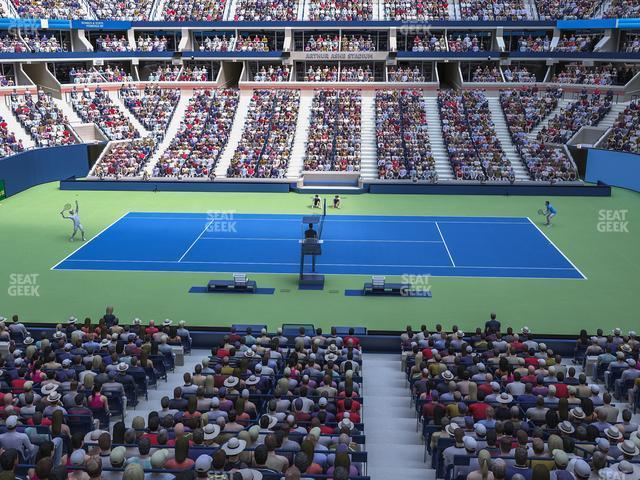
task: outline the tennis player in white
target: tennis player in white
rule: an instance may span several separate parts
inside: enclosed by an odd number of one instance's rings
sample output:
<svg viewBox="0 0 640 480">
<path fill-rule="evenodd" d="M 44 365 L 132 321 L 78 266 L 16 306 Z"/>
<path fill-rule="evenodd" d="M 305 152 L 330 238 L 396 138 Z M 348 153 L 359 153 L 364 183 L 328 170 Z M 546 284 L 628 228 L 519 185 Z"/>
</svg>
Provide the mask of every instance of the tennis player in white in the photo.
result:
<svg viewBox="0 0 640 480">
<path fill-rule="evenodd" d="M 64 209 L 61 213 L 61 216 L 66 219 L 70 219 L 73 223 L 73 229 L 74 227 L 73 233 L 70 238 L 70 241 L 74 241 L 78 231 L 81 231 L 82 241 L 85 241 L 85 233 L 79 217 L 79 206 L 77 200 L 75 201 L 76 207 L 75 211 L 73 210 L 69 210 L 69 215 L 65 215 Z"/>
</svg>

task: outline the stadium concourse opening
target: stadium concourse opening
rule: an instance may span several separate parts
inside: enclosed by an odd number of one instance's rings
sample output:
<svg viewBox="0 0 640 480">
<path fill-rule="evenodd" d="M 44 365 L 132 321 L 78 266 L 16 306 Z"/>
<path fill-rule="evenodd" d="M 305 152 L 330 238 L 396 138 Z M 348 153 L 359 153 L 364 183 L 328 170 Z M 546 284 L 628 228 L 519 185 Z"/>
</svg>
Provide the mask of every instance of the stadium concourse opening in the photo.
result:
<svg viewBox="0 0 640 480">
<path fill-rule="evenodd" d="M 341 215 L 327 217 L 323 230 L 324 252 L 316 270 L 321 273 L 340 275 L 420 275 L 474 277 L 585 279 L 584 275 L 576 267 L 528 217 L 486 217 Z M 267 215 L 249 214 L 220 216 L 204 213 L 129 212 L 52 268 L 59 270 L 86 270 L 214 272 L 237 272 L 294 274 L 299 266 L 300 215 Z"/>
</svg>

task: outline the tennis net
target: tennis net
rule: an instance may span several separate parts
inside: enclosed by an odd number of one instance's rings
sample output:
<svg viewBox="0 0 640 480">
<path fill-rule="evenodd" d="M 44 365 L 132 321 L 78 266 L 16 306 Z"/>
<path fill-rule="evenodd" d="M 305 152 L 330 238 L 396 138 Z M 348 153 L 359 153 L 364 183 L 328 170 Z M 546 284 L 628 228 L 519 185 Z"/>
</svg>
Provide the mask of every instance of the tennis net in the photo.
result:
<svg viewBox="0 0 640 480">
<path fill-rule="evenodd" d="M 322 215 L 321 215 L 318 227 L 318 239 L 321 239 L 322 237 L 323 228 L 326 217 L 327 209 L 326 199 L 324 199 L 323 202 L 323 208 Z"/>
</svg>

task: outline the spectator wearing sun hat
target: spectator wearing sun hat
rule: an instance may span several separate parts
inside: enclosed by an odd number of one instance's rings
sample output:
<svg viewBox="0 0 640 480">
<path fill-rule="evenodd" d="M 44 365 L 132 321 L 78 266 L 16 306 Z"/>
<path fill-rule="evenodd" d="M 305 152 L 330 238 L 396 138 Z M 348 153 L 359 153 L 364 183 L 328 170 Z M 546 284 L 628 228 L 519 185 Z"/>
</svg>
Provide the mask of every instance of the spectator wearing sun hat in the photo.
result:
<svg viewBox="0 0 640 480">
<path fill-rule="evenodd" d="M 235 437 L 231 437 L 226 443 L 222 445 L 221 450 L 224 451 L 227 456 L 226 468 L 236 469 L 247 468 L 246 464 L 240 460 L 240 454 L 245 450 L 246 446 L 246 441 Z"/>
</svg>

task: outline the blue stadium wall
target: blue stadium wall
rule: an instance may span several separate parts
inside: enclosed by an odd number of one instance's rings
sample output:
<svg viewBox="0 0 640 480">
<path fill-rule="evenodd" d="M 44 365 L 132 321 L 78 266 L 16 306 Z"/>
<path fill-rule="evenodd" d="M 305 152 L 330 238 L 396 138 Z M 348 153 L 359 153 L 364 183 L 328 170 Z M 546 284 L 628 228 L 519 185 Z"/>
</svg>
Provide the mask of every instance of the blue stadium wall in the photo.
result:
<svg viewBox="0 0 640 480">
<path fill-rule="evenodd" d="M 586 169 L 585 180 L 592 183 L 602 182 L 608 185 L 620 187 L 640 192 L 640 155 L 631 153 L 613 151 L 596 149 L 590 149 L 588 155 Z"/>
<path fill-rule="evenodd" d="M 40 184 L 55 181 L 66 179 L 70 177 L 83 177 L 87 175 L 89 170 L 89 149 L 87 144 L 77 144 L 73 145 L 31 150 L 25 152 L 0 159 L 0 180 L 4 180 L 6 195 L 10 196 Z"/>
</svg>

